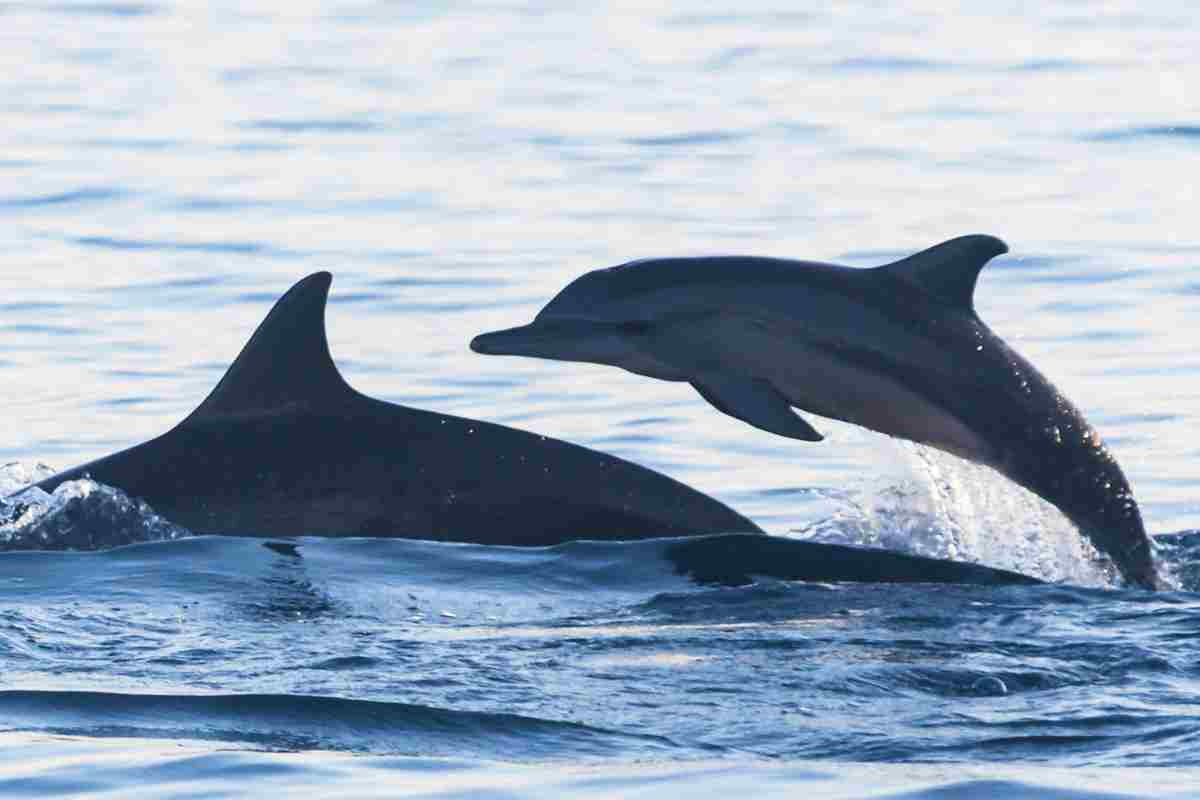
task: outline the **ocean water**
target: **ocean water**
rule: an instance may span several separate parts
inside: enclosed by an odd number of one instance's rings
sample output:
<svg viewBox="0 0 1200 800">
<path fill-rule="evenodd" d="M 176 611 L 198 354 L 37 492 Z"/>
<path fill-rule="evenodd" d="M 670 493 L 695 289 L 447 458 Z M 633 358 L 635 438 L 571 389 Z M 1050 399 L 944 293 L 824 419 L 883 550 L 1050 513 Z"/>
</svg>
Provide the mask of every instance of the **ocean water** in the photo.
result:
<svg viewBox="0 0 1200 800">
<path fill-rule="evenodd" d="M 1019 570 L 1050 582 L 1036 587 L 856 586 L 759 581 L 743 587 L 703 585 L 673 572 L 662 541 L 568 544 L 539 551 L 411 541 L 193 537 L 107 486 L 74 483 L 44 503 L 0 510 L 0 797 L 340 796 L 515 797 L 1050 797 L 1200 796 L 1200 362 L 1195 326 L 1200 299 L 1200 71 L 1195 14 L 1186 3 L 894 4 L 620 4 L 362 2 L 232 4 L 181 2 L 0 2 L 0 492 L 164 432 L 203 400 L 279 294 L 319 268 L 335 274 L 327 322 L 335 360 L 353 386 L 382 399 L 532 429 L 651 466 L 721 499 L 774 534 L 880 546 Z M 1057 512 L 986 470 L 840 423 L 812 419 L 827 440 L 811 445 L 765 434 L 715 412 L 689 389 L 602 367 L 476 356 L 466 346 L 475 333 L 523 323 L 579 272 L 642 257 L 743 252 L 872 266 L 972 231 L 1002 236 L 1012 249 L 983 270 L 975 300 L 980 315 L 1082 407 L 1124 466 L 1176 591 L 1122 591 Z"/>
</svg>

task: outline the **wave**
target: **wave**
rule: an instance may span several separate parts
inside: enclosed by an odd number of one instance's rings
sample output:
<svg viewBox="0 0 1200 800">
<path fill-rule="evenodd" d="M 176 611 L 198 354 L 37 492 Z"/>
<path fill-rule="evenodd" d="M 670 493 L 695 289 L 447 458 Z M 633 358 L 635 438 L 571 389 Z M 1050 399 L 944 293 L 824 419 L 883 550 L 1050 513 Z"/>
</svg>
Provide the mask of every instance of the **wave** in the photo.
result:
<svg viewBox="0 0 1200 800">
<path fill-rule="evenodd" d="M 1046 581 L 1086 586 L 1115 586 L 1114 571 L 1055 509 L 1026 493 L 1013 494 L 1009 485 L 984 469 L 968 467 L 924 450 L 915 450 L 909 483 L 882 486 L 838 499 L 831 514 L 804 527 L 793 536 L 721 535 L 608 543 L 582 540 L 539 549 L 392 539 L 356 539 L 343 547 L 354 555 L 405 561 L 406 579 L 422 583 L 454 583 L 472 575 L 486 574 L 574 592 L 583 583 L 595 590 L 658 586 L 675 574 L 695 583 L 740 586 L 765 577 L 788 581 L 919 582 L 954 582 L 992 585 Z M 34 487 L 15 495 L 3 495 L 51 475 L 49 466 L 0 465 L 0 550 L 89 551 L 193 537 L 190 531 L 160 516 L 146 502 L 89 479 L 64 482 L 51 495 Z M 1185 591 L 1200 588 L 1200 538 L 1194 530 L 1156 536 L 1159 560 L 1168 578 Z M 305 538 L 306 551 L 327 539 Z"/>
<path fill-rule="evenodd" d="M 85 479 L 63 483 L 51 494 L 34 487 L 7 498 L 3 497 L 5 480 L 0 480 L 0 550 L 101 550 L 134 543 L 179 539 L 192 535 L 189 531 L 162 518 L 143 500 L 131 498 L 120 490 Z M 26 480 L 17 484 L 30 483 L 48 477 L 47 467 L 19 472 Z M 18 472 L 9 465 L 5 465 L 6 477 L 11 480 Z"/>
<path fill-rule="evenodd" d="M 1194 788 L 1194 770 L 1117 768 L 1078 771 L 1044 766 L 998 765 L 953 772 L 943 764 L 862 765 L 830 762 L 776 763 L 737 759 L 688 761 L 606 761 L 601 769 L 594 764 L 554 766 L 473 763 L 465 760 L 404 757 L 364 757 L 356 754 L 244 752 L 178 742 L 169 752 L 152 742 L 7 735 L 0 742 L 9 758 L 0 787 L 5 796 L 38 797 L 112 796 L 140 800 L 187 797 L 257 798 L 262 796 L 411 797 L 426 800 L 460 800 L 464 797 L 595 800 L 617 797 L 705 797 L 746 796 L 767 800 L 812 796 L 889 798 L 893 800 L 963 800 L 1005 797 L 1020 800 L 1121 800 L 1189 796 Z"/>
<path fill-rule="evenodd" d="M 517 761 L 542 761 L 584 757 L 604 758 L 654 752 L 679 755 L 684 749 L 664 737 L 618 732 L 575 723 L 510 714 L 454 710 L 404 703 L 286 694 L 188 695 L 134 694 L 88 691 L 4 690 L 0 692 L 0 730 L 80 736 L 215 741 L 274 751 L 323 750 Z"/>
<path fill-rule="evenodd" d="M 1190 124 L 1165 124 L 1161 125 L 1140 126 L 1097 131 L 1080 136 L 1083 141 L 1105 142 L 1120 142 L 1153 139 L 1158 139 L 1188 141 L 1200 139 L 1200 125 Z"/>
</svg>

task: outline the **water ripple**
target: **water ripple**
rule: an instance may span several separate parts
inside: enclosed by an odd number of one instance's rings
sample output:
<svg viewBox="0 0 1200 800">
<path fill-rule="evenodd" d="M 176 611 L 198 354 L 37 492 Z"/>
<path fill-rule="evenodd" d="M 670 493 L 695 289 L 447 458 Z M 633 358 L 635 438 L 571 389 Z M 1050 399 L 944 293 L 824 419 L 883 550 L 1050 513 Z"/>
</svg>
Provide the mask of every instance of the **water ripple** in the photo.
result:
<svg viewBox="0 0 1200 800">
<path fill-rule="evenodd" d="M 668 147 L 715 144 L 737 141 L 745 138 L 747 134 L 741 132 L 712 130 L 710 131 L 698 131 L 669 135 L 630 138 L 625 140 L 627 144 L 649 147 Z"/>
<path fill-rule="evenodd" d="M 0 197 L 0 208 L 30 208 L 104 202 L 122 198 L 128 193 L 123 190 L 112 188 L 97 187 L 93 188 L 84 188 L 51 194 L 20 197 Z"/>
<path fill-rule="evenodd" d="M 522 761 L 620 755 L 634 747 L 669 752 L 677 748 L 664 738 L 609 731 L 584 725 L 506 714 L 450 710 L 409 704 L 297 695 L 134 695 L 103 692 L 0 690 L 0 728 L 103 737 L 133 737 L 235 742 L 282 750 L 321 749 L 382 753 L 504 759 Z"/>
<path fill-rule="evenodd" d="M 143 17 L 159 13 L 162 9 L 160 5 L 144 3 L 94 2 L 72 2 L 68 3 L 20 4 L 23 8 L 49 13 L 76 16 L 96 16 L 120 18 L 132 18 Z"/>
<path fill-rule="evenodd" d="M 379 131 L 384 127 L 380 123 L 368 120 L 354 119 L 261 119 L 242 123 L 241 127 L 248 129 L 272 131 L 287 133 L 363 133 Z"/>
<path fill-rule="evenodd" d="M 1160 125 L 1115 129 L 1095 132 L 1081 135 L 1081 139 L 1085 141 L 1108 142 L 1116 142 L 1146 139 L 1155 139 L 1180 140 L 1190 142 L 1200 140 L 1200 125 L 1184 124 L 1176 125 Z"/>
<path fill-rule="evenodd" d="M 227 254 L 281 258 L 294 258 L 298 256 L 307 255 L 297 251 L 280 248 L 261 242 L 253 241 L 179 241 L 124 238 L 111 236 L 80 236 L 68 239 L 74 243 L 86 247 L 123 251 L 152 251 Z M 263 298 L 275 299 L 277 295 L 273 293 L 268 295 L 264 293 Z"/>
</svg>

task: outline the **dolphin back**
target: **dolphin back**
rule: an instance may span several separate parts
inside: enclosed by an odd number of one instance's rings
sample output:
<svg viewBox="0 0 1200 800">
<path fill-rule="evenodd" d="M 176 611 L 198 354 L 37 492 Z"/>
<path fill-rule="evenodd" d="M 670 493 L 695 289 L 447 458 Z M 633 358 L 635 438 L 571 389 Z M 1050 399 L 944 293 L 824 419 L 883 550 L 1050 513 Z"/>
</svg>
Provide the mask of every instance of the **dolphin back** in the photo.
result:
<svg viewBox="0 0 1200 800">
<path fill-rule="evenodd" d="M 580 538 L 621 539 L 723 532 L 760 532 L 755 524 L 718 501 L 650 469 L 590 449 L 500 425 L 391 404 L 359 394 L 342 378 L 329 351 L 324 318 L 331 275 L 322 271 L 300 281 L 278 301 L 209 396 L 175 428 L 153 440 L 50 477 L 37 485 L 47 492 L 67 480 L 89 477 L 146 500 L 163 516 L 198 533 L 269 535 L 364 535 L 539 546 Z"/>
</svg>

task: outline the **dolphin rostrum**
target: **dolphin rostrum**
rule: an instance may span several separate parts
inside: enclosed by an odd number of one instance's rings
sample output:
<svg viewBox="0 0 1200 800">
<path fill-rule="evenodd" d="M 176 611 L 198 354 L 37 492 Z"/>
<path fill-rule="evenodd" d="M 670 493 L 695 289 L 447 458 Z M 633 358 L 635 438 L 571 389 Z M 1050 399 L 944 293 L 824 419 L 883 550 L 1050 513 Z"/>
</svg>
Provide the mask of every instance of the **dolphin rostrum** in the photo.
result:
<svg viewBox="0 0 1200 800">
<path fill-rule="evenodd" d="M 386 403 L 356 392 L 340 376 L 329 351 L 323 319 L 331 275 L 319 272 L 300 281 L 279 300 L 209 397 L 177 427 L 150 441 L 50 477 L 36 485 L 49 492 L 64 481 L 88 477 L 146 500 L 162 516 L 197 533 L 284 535 L 378 536 L 533 546 L 555 544 L 570 539 L 628 539 L 706 533 L 761 532 L 751 521 L 715 500 L 657 472 L 593 450 L 509 427 Z"/>
<path fill-rule="evenodd" d="M 470 345 L 475 352 L 611 364 L 650 378 L 689 382 L 713 407 L 761 429 L 795 439 L 818 442 L 822 437 L 793 407 L 927 445 L 993 468 L 1058 507 L 1115 565 L 1127 582 L 1146 588 L 1162 588 L 1136 501 L 1116 460 L 1078 410 L 1028 362 L 992 332 L 976 315 L 972 299 L 978 274 L 987 261 L 1009 250 L 1001 240 L 984 234 L 956 238 L 899 261 L 871 269 L 771 258 L 739 256 L 640 260 L 583 274 L 559 293 L 529 325 L 477 336 Z"/>
</svg>

